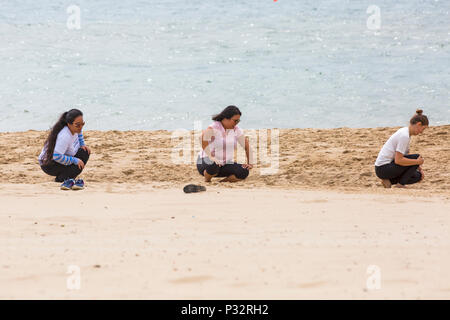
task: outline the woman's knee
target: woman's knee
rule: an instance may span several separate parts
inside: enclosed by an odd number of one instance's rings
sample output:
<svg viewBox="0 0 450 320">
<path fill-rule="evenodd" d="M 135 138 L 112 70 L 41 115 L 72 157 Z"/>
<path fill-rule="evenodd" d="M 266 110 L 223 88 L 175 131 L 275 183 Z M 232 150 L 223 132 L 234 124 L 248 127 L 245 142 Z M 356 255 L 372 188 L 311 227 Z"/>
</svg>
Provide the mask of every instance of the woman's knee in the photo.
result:
<svg viewBox="0 0 450 320">
<path fill-rule="evenodd" d="M 217 164 L 213 163 L 213 164 L 206 166 L 206 168 L 205 169 L 208 174 L 214 176 L 212 175 L 217 175 L 219 173 L 220 169 L 220 168 Z"/>
<path fill-rule="evenodd" d="M 409 154 L 404 156 L 405 158 L 414 159 L 418 159 L 420 156 L 420 154 Z"/>
<path fill-rule="evenodd" d="M 76 157 L 80 159 L 86 164 L 88 162 L 90 154 L 89 156 L 89 153 L 85 150 L 80 148 L 77 153 L 76 156 Z"/>
<path fill-rule="evenodd" d="M 237 179 L 239 179 L 243 180 L 247 178 L 249 174 L 249 170 L 245 169 L 241 167 L 237 170 L 236 171 L 234 174 L 235 175 Z"/>
<path fill-rule="evenodd" d="M 420 182 L 422 179 L 422 173 L 418 171 L 415 171 L 413 175 L 407 180 L 405 184 L 414 184 Z"/>
</svg>

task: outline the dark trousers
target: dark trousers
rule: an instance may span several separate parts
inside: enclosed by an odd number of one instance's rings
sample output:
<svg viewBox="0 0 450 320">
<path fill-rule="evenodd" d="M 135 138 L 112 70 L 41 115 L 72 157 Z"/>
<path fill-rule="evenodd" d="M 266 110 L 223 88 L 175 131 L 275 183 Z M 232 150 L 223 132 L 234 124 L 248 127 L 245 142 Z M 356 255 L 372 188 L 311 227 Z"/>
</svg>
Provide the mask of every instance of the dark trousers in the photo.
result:
<svg viewBox="0 0 450 320">
<path fill-rule="evenodd" d="M 393 185 L 398 183 L 402 185 L 418 183 L 421 180 L 422 176 L 418 169 L 419 165 L 405 166 L 396 165 L 394 160 L 391 163 L 380 166 L 375 166 L 375 171 L 377 176 L 381 179 L 389 179 Z M 405 158 L 416 159 L 421 155 L 417 154 L 404 155 Z"/>
<path fill-rule="evenodd" d="M 74 164 L 66 166 L 56 162 L 52 160 L 52 162 L 48 165 L 42 165 L 41 168 L 45 173 L 51 176 L 55 176 L 55 182 L 62 182 L 68 179 L 74 179 L 83 171 L 78 166 Z M 85 164 L 88 162 L 89 156 L 88 152 L 80 148 L 74 157 L 81 159 Z"/>
<path fill-rule="evenodd" d="M 197 168 L 200 174 L 204 176 L 204 170 L 211 175 L 215 175 L 218 177 L 227 177 L 231 175 L 235 175 L 237 179 L 245 179 L 249 174 L 249 170 L 242 167 L 242 164 L 237 163 L 227 164 L 220 166 L 213 162 L 207 157 L 203 158 L 198 157 L 197 162 Z"/>
</svg>

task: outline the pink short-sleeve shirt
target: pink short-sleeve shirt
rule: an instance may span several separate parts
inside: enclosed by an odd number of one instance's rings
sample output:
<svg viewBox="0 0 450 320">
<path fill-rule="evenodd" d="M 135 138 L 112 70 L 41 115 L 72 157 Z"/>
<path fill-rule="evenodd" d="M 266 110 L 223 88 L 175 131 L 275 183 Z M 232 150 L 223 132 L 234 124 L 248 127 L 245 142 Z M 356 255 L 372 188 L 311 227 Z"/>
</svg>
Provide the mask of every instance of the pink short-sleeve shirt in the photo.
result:
<svg viewBox="0 0 450 320">
<path fill-rule="evenodd" d="M 234 163 L 234 151 L 237 145 L 238 138 L 244 134 L 243 130 L 236 125 L 233 129 L 229 129 L 225 130 L 221 122 L 219 121 L 214 121 L 208 128 L 213 129 L 213 135 L 208 145 L 210 146 L 211 155 L 215 157 L 222 165 L 228 163 Z M 203 158 L 207 157 L 207 155 L 202 148 L 199 154 L 200 157 Z"/>
</svg>

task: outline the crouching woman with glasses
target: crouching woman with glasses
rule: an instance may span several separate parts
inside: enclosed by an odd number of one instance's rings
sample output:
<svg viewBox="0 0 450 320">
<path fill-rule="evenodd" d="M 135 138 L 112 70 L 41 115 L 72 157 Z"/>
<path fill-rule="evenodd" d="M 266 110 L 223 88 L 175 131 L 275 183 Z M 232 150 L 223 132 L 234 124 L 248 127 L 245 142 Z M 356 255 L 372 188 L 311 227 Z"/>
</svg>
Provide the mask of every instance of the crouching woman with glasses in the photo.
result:
<svg viewBox="0 0 450 320">
<path fill-rule="evenodd" d="M 64 112 L 56 123 L 52 128 L 46 141 L 43 149 L 38 159 L 41 169 L 47 174 L 51 176 L 55 176 L 55 182 L 63 182 L 60 189 L 67 190 L 71 189 L 79 190 L 84 188 L 84 181 L 80 179 L 75 180 L 83 170 L 89 158 L 91 151 L 85 144 L 82 132 L 82 129 L 85 123 L 83 120 L 83 113 L 79 110 L 73 109 L 67 112 Z"/>
<path fill-rule="evenodd" d="M 253 169 L 253 162 L 252 151 L 249 144 L 249 140 L 244 136 L 244 132 L 236 125 L 240 122 L 241 112 L 236 106 L 228 106 L 219 114 L 212 117 L 213 122 L 201 135 L 201 141 L 202 149 L 198 155 L 197 164 L 197 168 L 200 174 L 204 176 L 206 182 L 210 182 L 213 177 L 224 177 L 220 182 L 235 182 L 246 179 L 249 174 L 249 170 Z M 237 146 L 237 142 L 245 149 L 247 161 L 246 165 L 234 162 L 234 152 Z"/>
</svg>

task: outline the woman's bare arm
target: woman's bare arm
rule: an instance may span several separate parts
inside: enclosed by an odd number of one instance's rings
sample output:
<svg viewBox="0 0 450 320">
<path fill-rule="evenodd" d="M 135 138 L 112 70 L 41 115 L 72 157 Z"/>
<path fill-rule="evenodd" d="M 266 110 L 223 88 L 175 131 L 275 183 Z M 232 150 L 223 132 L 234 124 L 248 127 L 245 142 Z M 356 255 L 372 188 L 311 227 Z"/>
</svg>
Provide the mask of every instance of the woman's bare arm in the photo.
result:
<svg viewBox="0 0 450 320">
<path fill-rule="evenodd" d="M 213 132 L 214 133 L 212 128 L 208 127 L 207 129 L 203 131 L 200 137 L 202 148 L 210 160 L 214 162 L 220 166 L 219 162 L 215 157 L 211 155 L 211 152 L 209 144 L 213 136 Z"/>
<path fill-rule="evenodd" d="M 246 135 L 241 135 L 238 139 L 239 144 L 245 149 L 246 154 L 247 164 L 254 165 L 253 151 L 251 147 L 250 146 L 248 137 L 244 136 Z"/>
<path fill-rule="evenodd" d="M 402 166 L 406 166 L 419 165 L 423 164 L 424 160 L 420 155 L 418 159 L 411 159 L 404 157 L 404 155 L 400 152 L 396 152 L 395 157 L 395 164 Z"/>
</svg>

